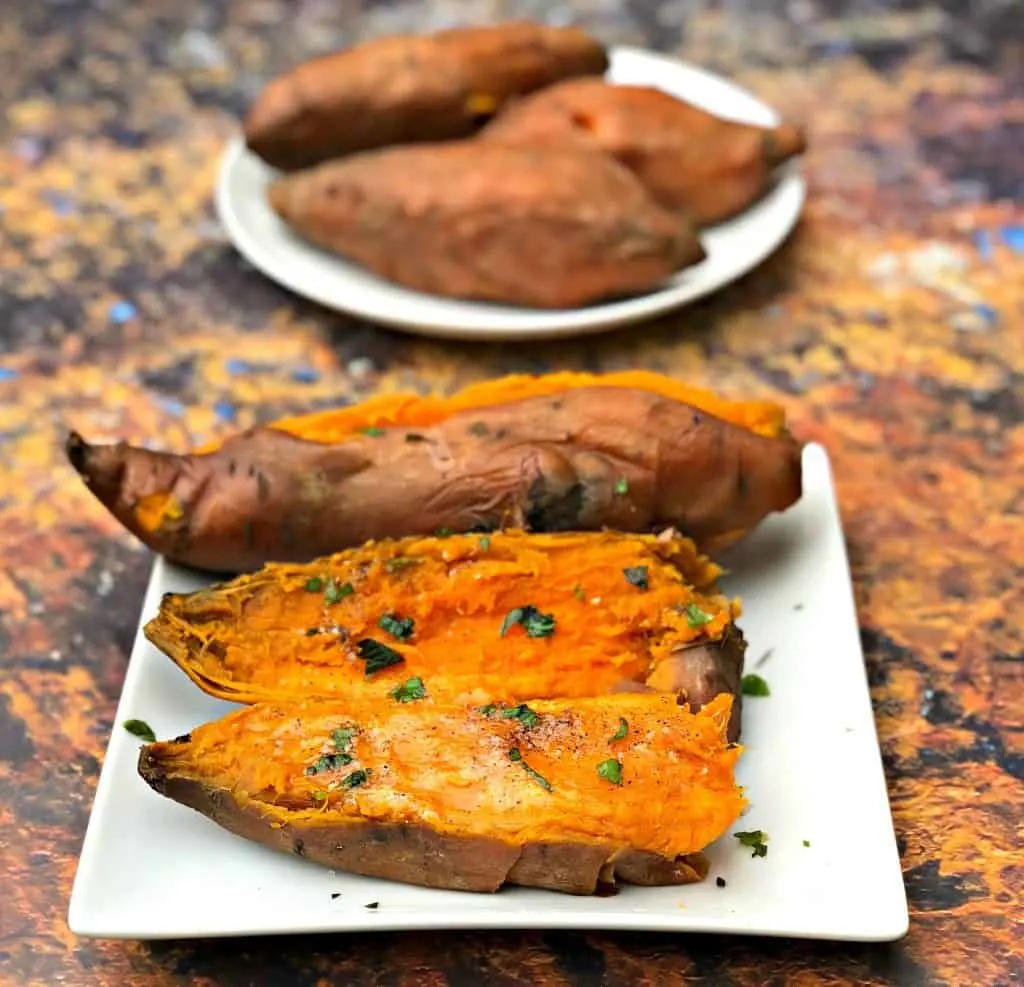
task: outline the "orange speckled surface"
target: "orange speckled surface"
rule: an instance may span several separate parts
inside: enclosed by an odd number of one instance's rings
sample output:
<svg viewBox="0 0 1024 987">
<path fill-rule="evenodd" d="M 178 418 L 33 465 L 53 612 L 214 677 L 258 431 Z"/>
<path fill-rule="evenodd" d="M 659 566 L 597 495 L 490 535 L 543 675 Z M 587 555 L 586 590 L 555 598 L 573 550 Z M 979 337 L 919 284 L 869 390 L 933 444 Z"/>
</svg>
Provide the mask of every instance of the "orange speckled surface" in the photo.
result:
<svg viewBox="0 0 1024 987">
<path fill-rule="evenodd" d="M 429 4 L 261 0 L 98 3 L 9 4 L 0 22 L 6 116 L 0 122 L 0 877 L 0 985 L 333 985 L 795 984 L 1009 985 L 1024 978 L 1020 944 L 1024 669 L 1024 224 L 1022 20 L 1011 3 L 689 3 L 646 0 L 503 3 L 443 0 Z M 660 370 L 728 394 L 780 399 L 800 436 L 825 442 L 833 458 L 848 536 L 873 695 L 911 908 L 910 935 L 891 947 L 657 935 L 573 934 L 393 935 L 157 944 L 78 941 L 66 927 L 67 899 L 151 560 L 85 491 L 60 454 L 64 429 L 185 448 L 248 424 L 397 388 L 444 389 L 507 372 L 631 367 Z M 292 297 L 251 270 L 226 243 L 209 203 L 218 152 L 263 79 L 302 56 L 371 34 L 540 11 L 587 25 L 611 42 L 651 44 L 734 76 L 810 127 L 809 203 L 798 231 L 774 258 L 740 284 L 656 324 L 578 343 L 485 347 L 427 342 L 372 329 Z"/>
</svg>

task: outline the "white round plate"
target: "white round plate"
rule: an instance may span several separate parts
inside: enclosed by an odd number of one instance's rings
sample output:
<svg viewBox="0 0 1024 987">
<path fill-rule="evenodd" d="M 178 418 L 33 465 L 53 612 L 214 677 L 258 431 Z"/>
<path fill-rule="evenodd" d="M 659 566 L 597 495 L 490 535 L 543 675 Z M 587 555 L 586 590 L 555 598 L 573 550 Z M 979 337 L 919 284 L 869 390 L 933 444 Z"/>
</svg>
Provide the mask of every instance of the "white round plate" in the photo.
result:
<svg viewBox="0 0 1024 987">
<path fill-rule="evenodd" d="M 795 167 L 782 168 L 776 184 L 764 198 L 735 219 L 701 232 L 707 258 L 698 265 L 682 271 L 659 288 L 641 296 L 576 309 L 542 310 L 446 299 L 396 286 L 301 240 L 280 221 L 267 202 L 266 189 L 276 172 L 247 150 L 237 137 L 225 152 L 216 193 L 217 208 L 228 235 L 243 256 L 266 275 L 299 294 L 328 307 L 372 321 L 424 335 L 485 341 L 548 338 L 600 331 L 660 315 L 713 292 L 753 268 L 775 250 L 796 223 L 805 197 L 805 184 Z M 616 48 L 611 51 L 610 81 L 655 86 L 722 116 L 769 126 L 779 120 L 774 111 L 747 91 L 712 73 L 661 55 L 634 48 Z"/>
</svg>

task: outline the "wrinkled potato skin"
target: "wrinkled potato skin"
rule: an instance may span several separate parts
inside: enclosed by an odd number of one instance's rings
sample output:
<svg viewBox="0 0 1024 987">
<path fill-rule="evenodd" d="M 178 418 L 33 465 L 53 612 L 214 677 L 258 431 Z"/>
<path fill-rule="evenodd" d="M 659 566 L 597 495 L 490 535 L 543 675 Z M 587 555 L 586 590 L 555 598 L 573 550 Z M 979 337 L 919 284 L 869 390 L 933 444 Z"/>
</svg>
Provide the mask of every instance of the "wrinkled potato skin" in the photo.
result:
<svg viewBox="0 0 1024 987">
<path fill-rule="evenodd" d="M 611 529 L 636 532 L 676 527 L 710 555 L 741 537 L 771 512 L 789 508 L 801 495 L 801 446 L 787 434 L 766 438 L 684 404 L 643 390 L 582 387 L 551 397 L 540 397 L 462 412 L 420 432 L 423 440 L 409 443 L 405 427 L 385 428 L 379 436 L 357 435 L 338 444 L 312 443 L 267 426 L 237 435 L 211 454 L 177 455 L 125 445 L 90 446 L 77 434 L 68 438 L 68 458 L 98 499 L 152 550 L 182 564 L 223 572 L 249 571 L 269 561 L 305 561 L 374 539 L 502 526 L 539 531 Z M 137 507 L 146 497 L 170 494 L 175 508 L 158 527 L 140 523 Z"/>
<path fill-rule="evenodd" d="M 269 190 L 270 203 L 281 218 L 307 240 L 404 287 L 440 296 L 548 308 L 570 307 L 650 290 L 680 269 L 699 262 L 705 254 L 688 221 L 658 206 L 631 172 L 602 154 L 563 148 L 538 149 L 467 141 L 390 149 L 351 157 L 279 179 Z"/>
<path fill-rule="evenodd" d="M 660 90 L 648 87 L 612 85 L 598 79 L 570 80 L 513 103 L 483 130 L 480 140 L 539 147 L 570 146 L 602 150 L 633 171 L 655 199 L 667 207 L 682 210 L 699 226 L 711 225 L 737 215 L 761 197 L 768 188 L 775 167 L 806 150 L 804 131 L 792 124 L 763 128 L 721 119 Z"/>
<path fill-rule="evenodd" d="M 574 76 L 605 73 L 608 63 L 605 47 L 576 28 L 512 22 L 492 27 L 460 28 L 422 37 L 390 37 L 373 40 L 303 63 L 267 84 L 245 120 L 245 138 L 250 149 L 272 165 L 283 170 L 295 170 L 355 152 L 397 144 L 447 140 L 468 136 L 508 99 Z"/>
</svg>

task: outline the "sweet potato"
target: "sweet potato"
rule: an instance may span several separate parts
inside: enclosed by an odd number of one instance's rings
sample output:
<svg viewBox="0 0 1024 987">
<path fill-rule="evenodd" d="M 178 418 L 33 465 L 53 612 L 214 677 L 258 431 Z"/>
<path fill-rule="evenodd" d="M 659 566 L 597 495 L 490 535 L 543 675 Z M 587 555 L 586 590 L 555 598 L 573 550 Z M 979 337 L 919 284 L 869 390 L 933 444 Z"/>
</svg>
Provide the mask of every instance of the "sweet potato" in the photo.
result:
<svg viewBox="0 0 1024 987">
<path fill-rule="evenodd" d="M 602 150 L 632 170 L 657 200 L 667 207 L 684 210 L 701 227 L 723 221 L 746 209 L 767 191 L 774 168 L 805 150 L 806 142 L 802 129 L 791 123 L 765 128 L 719 118 L 660 90 L 641 86 L 610 85 L 599 79 L 568 80 L 520 100 L 498 115 L 481 133 L 480 140 L 544 148 L 563 145 Z"/>
<path fill-rule="evenodd" d="M 442 528 L 463 532 L 482 527 L 523 527 L 536 531 L 612 529 L 645 532 L 674 526 L 712 553 L 741 537 L 771 512 L 785 509 L 801 496 L 801 446 L 758 408 L 688 396 L 758 430 L 726 421 L 669 395 L 689 392 L 669 381 L 649 389 L 644 377 L 634 386 L 594 386 L 586 376 L 551 394 L 542 377 L 532 398 L 529 384 L 515 385 L 518 398 L 497 404 L 502 382 L 485 389 L 476 408 L 457 395 L 448 406 L 426 399 L 421 425 L 414 400 L 378 403 L 380 426 L 372 419 L 358 432 L 358 413 L 338 412 L 348 434 L 333 433 L 330 414 L 301 419 L 241 433 L 214 451 L 180 456 L 127 445 L 89 445 L 75 433 L 67 441 L 68 458 L 100 501 L 149 548 L 185 565 L 225 572 L 251 571 L 268 561 L 304 561 L 373 539 L 433 533 Z"/>
<path fill-rule="evenodd" d="M 571 307 L 651 290 L 677 271 L 702 261 L 705 252 L 686 218 L 658 206 L 631 172 L 603 154 L 572 149 L 543 149 L 466 141 L 385 149 L 326 163 L 308 171 L 283 176 L 269 187 L 269 199 L 273 208 L 302 238 L 407 288 L 442 296 L 547 308 Z"/>
<path fill-rule="evenodd" d="M 718 593 L 714 580 L 720 571 L 687 540 L 668 532 L 661 536 L 602 533 L 538 535 L 512 532 L 381 542 L 301 565 L 270 565 L 257 573 L 190 594 L 164 596 L 158 615 L 144 628 L 148 639 L 172 658 L 201 689 L 220 698 L 247 703 L 327 697 L 385 700 L 411 680 L 429 701 L 476 703 L 596 695 L 638 686 L 673 693 L 697 708 L 724 692 L 736 697 L 729 738 L 738 736 L 744 642 L 732 619 L 739 608 Z M 392 663 L 381 667 L 362 656 L 375 650 Z"/>
<path fill-rule="evenodd" d="M 272 165 L 289 171 L 355 152 L 396 144 L 453 139 L 468 136 L 510 98 L 570 77 L 603 73 L 609 64 L 604 46 L 575 28 L 512 21 L 496 26 L 453 29 L 422 37 L 390 37 L 373 40 L 301 64 L 268 84 L 248 114 L 244 129 L 248 147 Z"/>
<path fill-rule="evenodd" d="M 667 696 L 620 696 L 529 703 L 529 716 L 502 716 L 500 711 L 461 706 L 323 701 L 247 707 L 177 740 L 142 747 L 138 771 L 154 790 L 202 813 L 233 833 L 338 870 L 438 888 L 492 892 L 507 883 L 587 895 L 614 881 L 650 885 L 682 884 L 702 879 L 708 867 L 700 852 L 737 820 L 745 802 L 732 774 L 740 750 L 724 738 L 730 700 L 724 695 L 694 715 Z"/>
</svg>

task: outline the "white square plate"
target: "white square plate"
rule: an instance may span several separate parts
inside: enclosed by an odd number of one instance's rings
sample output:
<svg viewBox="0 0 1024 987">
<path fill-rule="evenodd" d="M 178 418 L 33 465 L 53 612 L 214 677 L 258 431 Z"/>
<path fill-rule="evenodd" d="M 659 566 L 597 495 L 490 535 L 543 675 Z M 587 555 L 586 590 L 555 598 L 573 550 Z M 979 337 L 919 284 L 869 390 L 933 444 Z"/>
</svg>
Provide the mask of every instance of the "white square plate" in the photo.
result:
<svg viewBox="0 0 1024 987">
<path fill-rule="evenodd" d="M 496 928 L 555 928 L 722 932 L 875 941 L 897 939 L 908 929 L 907 907 L 862 655 L 844 541 L 826 452 L 812 445 L 804 453 L 804 497 L 790 512 L 770 518 L 724 562 L 731 570 L 725 589 L 744 598 L 742 625 L 749 641 L 748 664 L 770 683 L 771 697 L 746 699 L 740 778 L 752 806 L 734 830 L 764 829 L 769 837 L 767 857 L 755 858 L 730 833 L 710 848 L 710 877 L 702 884 L 668 888 L 625 888 L 613 898 L 574 897 L 533 889 L 510 888 L 491 895 L 436 891 L 339 873 L 248 843 L 190 810 L 157 795 L 135 774 L 139 741 L 119 725 L 127 718 L 145 719 L 161 738 L 177 736 L 233 707 L 203 694 L 140 634 L 136 638 L 73 889 L 68 922 L 77 935 L 143 939 L 365 930 Z M 162 593 L 198 589 L 207 577 L 157 561 L 145 599 L 142 620 L 154 616 Z"/>
</svg>

